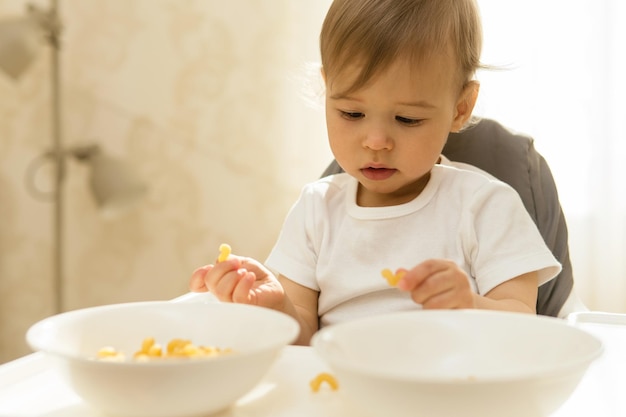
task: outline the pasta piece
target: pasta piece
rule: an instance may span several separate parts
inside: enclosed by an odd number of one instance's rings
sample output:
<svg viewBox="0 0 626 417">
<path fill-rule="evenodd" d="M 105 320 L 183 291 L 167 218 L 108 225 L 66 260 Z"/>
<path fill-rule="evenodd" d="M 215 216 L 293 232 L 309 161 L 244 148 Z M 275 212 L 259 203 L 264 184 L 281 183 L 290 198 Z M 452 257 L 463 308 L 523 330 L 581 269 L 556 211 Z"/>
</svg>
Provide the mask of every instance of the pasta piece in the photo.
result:
<svg viewBox="0 0 626 417">
<path fill-rule="evenodd" d="M 175 355 L 179 352 L 183 350 L 186 345 L 192 343 L 188 340 L 184 339 L 172 339 L 167 345 L 166 351 L 168 356 L 169 355 Z"/>
<path fill-rule="evenodd" d="M 161 346 L 155 343 L 155 339 L 151 337 L 144 339 L 142 343 L 141 349 L 132 356 L 137 359 L 137 358 L 141 358 L 160 357 L 162 354 L 162 350 Z"/>
<path fill-rule="evenodd" d="M 222 262 L 226 260 L 231 253 L 231 247 L 227 244 L 224 243 L 220 245 L 219 249 L 220 253 L 218 257 L 218 262 Z"/>
<path fill-rule="evenodd" d="M 396 286 L 401 279 L 403 278 L 406 273 L 406 271 L 401 270 L 394 274 L 390 269 L 385 269 L 381 271 L 382 276 L 387 280 L 390 286 Z"/>
<path fill-rule="evenodd" d="M 327 383 L 333 391 L 338 390 L 339 386 L 337 379 L 332 375 L 328 373 L 324 372 L 317 375 L 314 379 L 310 381 L 310 386 L 312 391 L 316 393 L 320 390 L 322 383 Z"/>
<path fill-rule="evenodd" d="M 123 353 L 116 351 L 113 347 L 107 346 L 99 349 L 96 355 L 97 359 L 107 361 L 124 361 L 125 357 Z"/>
</svg>

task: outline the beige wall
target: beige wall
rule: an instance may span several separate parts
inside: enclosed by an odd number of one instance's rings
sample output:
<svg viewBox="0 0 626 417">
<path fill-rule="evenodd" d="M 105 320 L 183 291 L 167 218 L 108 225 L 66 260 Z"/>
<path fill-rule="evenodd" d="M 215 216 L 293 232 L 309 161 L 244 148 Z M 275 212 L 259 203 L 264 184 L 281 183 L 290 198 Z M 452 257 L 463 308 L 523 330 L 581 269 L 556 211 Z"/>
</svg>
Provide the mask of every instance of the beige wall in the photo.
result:
<svg viewBox="0 0 626 417">
<path fill-rule="evenodd" d="M 303 63 L 317 59 L 317 32 L 329 1 L 304 2 L 293 0 L 189 0 L 61 0 L 61 11 L 65 30 L 63 38 L 63 118 L 65 144 L 72 145 L 95 141 L 113 155 L 129 159 L 150 186 L 148 196 L 132 211 L 108 220 L 99 213 L 87 186 L 88 170 L 75 160 L 69 163 L 65 188 L 65 309 L 127 301 L 172 298 L 185 292 L 192 269 L 215 258 L 219 242 L 230 242 L 235 252 L 264 259 L 272 245 L 284 216 L 303 183 L 316 178 L 329 161 L 322 110 L 306 106 L 301 96 Z M 29 352 L 23 337 L 29 325 L 53 312 L 52 263 L 52 204 L 35 199 L 25 188 L 24 176 L 31 161 L 50 147 L 49 66 L 45 47 L 38 61 L 17 83 L 0 73 L 0 363 Z M 27 2 L 0 0 L 0 18 L 22 11 Z M 44 168 L 36 178 L 40 187 L 47 187 L 50 171 Z"/>
</svg>

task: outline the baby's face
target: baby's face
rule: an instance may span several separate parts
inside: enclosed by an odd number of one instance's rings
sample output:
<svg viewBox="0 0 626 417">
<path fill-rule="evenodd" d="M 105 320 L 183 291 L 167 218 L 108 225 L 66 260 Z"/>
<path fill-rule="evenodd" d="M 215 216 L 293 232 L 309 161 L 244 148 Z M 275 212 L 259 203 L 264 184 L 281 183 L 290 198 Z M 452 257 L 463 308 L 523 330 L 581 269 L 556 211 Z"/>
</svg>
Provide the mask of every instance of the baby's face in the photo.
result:
<svg viewBox="0 0 626 417">
<path fill-rule="evenodd" d="M 344 170 L 360 182 L 358 204 L 364 206 L 380 206 L 400 204 L 412 200 L 421 192 L 428 174 L 439 157 L 450 131 L 459 131 L 464 121 L 458 116 L 464 111 L 459 106 L 461 93 L 453 59 L 443 54 L 432 57 L 417 66 L 409 64 L 405 61 L 398 61 L 375 77 L 363 87 L 352 93 L 344 94 L 359 71 L 358 67 L 346 70 L 327 84 L 326 99 L 326 117 L 330 145 L 335 157 Z"/>
</svg>

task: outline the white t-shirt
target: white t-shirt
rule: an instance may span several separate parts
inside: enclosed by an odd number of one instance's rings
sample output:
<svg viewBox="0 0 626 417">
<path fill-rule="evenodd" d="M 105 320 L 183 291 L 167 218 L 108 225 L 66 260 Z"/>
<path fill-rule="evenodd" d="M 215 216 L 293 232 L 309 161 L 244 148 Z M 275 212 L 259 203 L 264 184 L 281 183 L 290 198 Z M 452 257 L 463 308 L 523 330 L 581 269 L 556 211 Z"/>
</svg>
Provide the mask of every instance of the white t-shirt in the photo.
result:
<svg viewBox="0 0 626 417">
<path fill-rule="evenodd" d="M 545 244 L 516 191 L 504 183 L 479 173 L 444 165 L 435 165 L 428 184 L 418 197 L 405 204 L 388 207 L 361 207 L 356 204 L 357 180 L 346 174 L 339 174 L 321 179 L 304 187 L 300 197 L 289 212 L 278 240 L 265 264 L 275 272 L 295 282 L 319 292 L 318 311 L 322 326 L 373 314 L 420 308 L 406 292 L 390 286 L 380 273 L 384 269 L 411 268 L 429 258 L 442 258 L 454 261 L 467 273 L 474 291 L 483 295 L 501 283 L 525 273 L 538 271 L 540 285 L 550 280 L 560 272 L 561 267 Z"/>
</svg>

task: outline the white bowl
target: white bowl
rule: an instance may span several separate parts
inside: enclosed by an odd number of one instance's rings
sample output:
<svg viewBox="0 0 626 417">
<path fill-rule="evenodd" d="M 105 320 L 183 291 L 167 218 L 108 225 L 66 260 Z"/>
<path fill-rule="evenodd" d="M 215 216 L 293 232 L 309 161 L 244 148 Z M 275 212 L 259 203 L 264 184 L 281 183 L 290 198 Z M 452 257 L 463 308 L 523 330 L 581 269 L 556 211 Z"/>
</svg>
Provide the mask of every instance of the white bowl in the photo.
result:
<svg viewBox="0 0 626 417">
<path fill-rule="evenodd" d="M 54 356 L 74 391 L 88 403 L 112 416 L 137 417 L 161 417 L 204 416 L 227 408 L 255 386 L 272 365 L 281 349 L 296 339 L 299 329 L 297 322 L 289 316 L 272 310 L 240 304 L 216 303 L 178 303 L 152 301 L 101 306 L 72 311 L 47 318 L 33 325 L 27 332 L 27 341 L 33 349 Z M 129 360 L 122 362 L 93 360 L 100 347 L 112 346 L 130 356 L 141 348 L 141 342 L 147 337 L 153 337 L 163 345 L 175 338 L 189 339 L 197 345 L 231 348 L 235 353 L 211 358 L 156 359 L 146 363 Z"/>
<path fill-rule="evenodd" d="M 368 415 L 402 417 L 525 417 L 546 416 L 558 409 L 574 390 L 590 364 L 602 351 L 601 341 L 560 319 L 522 314 L 473 310 L 430 310 L 388 314 L 325 327 L 314 336 L 312 344 L 334 373 L 340 385 L 339 392 Z"/>
</svg>

